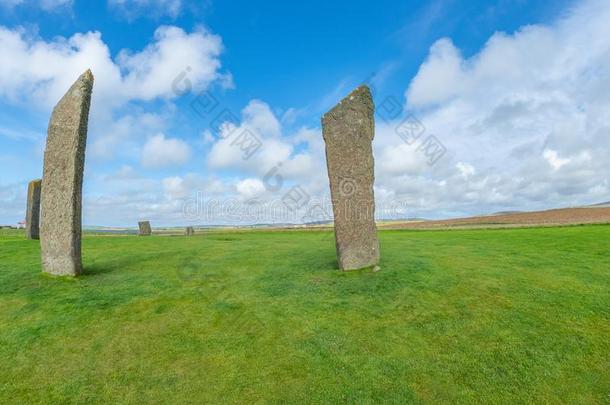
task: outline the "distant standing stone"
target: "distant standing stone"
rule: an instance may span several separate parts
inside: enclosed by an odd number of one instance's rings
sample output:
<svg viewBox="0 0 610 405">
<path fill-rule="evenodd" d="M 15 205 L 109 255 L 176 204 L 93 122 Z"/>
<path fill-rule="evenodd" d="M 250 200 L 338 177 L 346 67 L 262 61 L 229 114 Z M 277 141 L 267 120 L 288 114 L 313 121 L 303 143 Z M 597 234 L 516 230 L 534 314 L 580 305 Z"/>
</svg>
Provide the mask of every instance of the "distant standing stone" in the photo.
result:
<svg viewBox="0 0 610 405">
<path fill-rule="evenodd" d="M 42 180 L 38 179 L 31 181 L 28 185 L 27 201 L 26 220 L 26 239 L 39 239 L 39 233 L 41 194 L 41 188 Z"/>
<path fill-rule="evenodd" d="M 193 227 L 191 226 L 187 226 L 185 230 L 185 235 L 188 236 L 193 236 L 195 232 Z"/>
<path fill-rule="evenodd" d="M 80 76 L 55 107 L 50 120 L 44 158 L 41 205 L 41 227 L 40 231 L 43 271 L 51 274 L 76 276 L 82 272 L 81 245 L 82 186 L 89 110 L 94 79 L 91 71 L 87 70 L 84 74 Z"/>
<path fill-rule="evenodd" d="M 339 267 L 343 270 L 353 270 L 378 265 L 380 252 L 374 215 L 375 210 L 374 193 L 374 160 L 372 152 L 372 141 L 374 137 L 374 105 L 369 88 L 363 85 L 356 89 L 322 117 L 323 136 L 326 144 L 326 157 L 333 207 L 335 236 Z"/>
<path fill-rule="evenodd" d="M 139 223 L 138 221 L 139 229 L 139 235 L 142 236 L 150 236 L 152 233 L 151 226 L 149 221 L 140 221 Z"/>
</svg>

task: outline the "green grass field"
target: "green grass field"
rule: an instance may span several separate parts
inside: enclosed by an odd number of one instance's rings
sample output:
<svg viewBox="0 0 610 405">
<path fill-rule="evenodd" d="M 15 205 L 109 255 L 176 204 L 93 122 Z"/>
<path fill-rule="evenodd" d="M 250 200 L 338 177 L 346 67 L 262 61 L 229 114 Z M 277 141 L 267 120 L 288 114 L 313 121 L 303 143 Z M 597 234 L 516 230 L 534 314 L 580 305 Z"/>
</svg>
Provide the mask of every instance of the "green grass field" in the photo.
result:
<svg viewBox="0 0 610 405">
<path fill-rule="evenodd" d="M 77 279 L 52 278 L 41 273 L 38 242 L 24 240 L 21 232 L 0 233 L 0 403 L 8 403 L 322 403 L 609 403 L 610 395 L 610 226 L 582 226 L 578 227 L 491 230 L 435 231 L 381 231 L 382 271 L 337 272 L 334 244 L 329 232 L 287 231 L 214 232 L 192 237 L 87 236 L 83 242 L 85 274 Z"/>
</svg>

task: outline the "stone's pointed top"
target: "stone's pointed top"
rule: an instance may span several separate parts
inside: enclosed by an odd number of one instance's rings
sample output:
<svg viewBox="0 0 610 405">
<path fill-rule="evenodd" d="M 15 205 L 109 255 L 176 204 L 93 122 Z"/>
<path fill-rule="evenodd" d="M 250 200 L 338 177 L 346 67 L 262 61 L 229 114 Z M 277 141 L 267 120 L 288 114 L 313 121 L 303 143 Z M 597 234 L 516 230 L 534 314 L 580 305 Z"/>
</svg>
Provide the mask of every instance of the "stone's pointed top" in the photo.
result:
<svg viewBox="0 0 610 405">
<path fill-rule="evenodd" d="M 89 107 L 91 97 L 93 89 L 94 79 L 92 72 L 89 69 L 82 74 L 81 74 L 71 86 L 64 96 L 59 100 L 54 109 L 54 111 L 57 109 L 67 108 L 72 109 L 77 105 L 87 105 L 87 112 Z"/>
<path fill-rule="evenodd" d="M 353 99 L 350 97 L 355 96 L 362 94 L 365 96 L 370 97 L 372 98 L 370 90 L 368 86 L 364 84 L 362 84 L 355 89 L 347 96 L 339 103 L 341 103 Z"/>
<path fill-rule="evenodd" d="M 78 79 L 77 82 L 81 81 L 90 82 L 92 83 L 94 81 L 94 77 L 92 73 L 91 69 L 87 69 Z"/>
<path fill-rule="evenodd" d="M 323 115 L 322 119 L 323 121 L 329 117 L 334 115 L 341 114 L 341 111 L 353 104 L 358 103 L 363 104 L 369 106 L 372 110 L 374 107 L 373 102 L 372 95 L 368 86 L 363 84 L 358 87 L 351 92 L 336 105 Z"/>
<path fill-rule="evenodd" d="M 70 93 L 73 89 L 77 88 L 84 89 L 88 92 L 92 90 L 94 79 L 94 77 L 90 69 L 89 69 L 82 74 L 81 74 L 71 87 L 68 93 Z"/>
<path fill-rule="evenodd" d="M 88 80 L 94 80 L 94 76 L 91 70 L 92 69 L 87 69 L 83 74 L 82 76 L 86 78 Z"/>
</svg>

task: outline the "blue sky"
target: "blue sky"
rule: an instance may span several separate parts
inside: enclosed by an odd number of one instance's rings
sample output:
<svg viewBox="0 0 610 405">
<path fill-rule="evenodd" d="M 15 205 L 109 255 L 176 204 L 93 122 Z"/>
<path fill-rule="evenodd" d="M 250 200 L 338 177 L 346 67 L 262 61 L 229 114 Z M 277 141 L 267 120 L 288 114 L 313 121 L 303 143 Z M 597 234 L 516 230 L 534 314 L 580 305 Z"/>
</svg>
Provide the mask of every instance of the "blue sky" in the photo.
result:
<svg viewBox="0 0 610 405">
<path fill-rule="evenodd" d="M 299 222 L 311 206 L 327 200 L 328 188 L 319 117 L 363 81 L 374 87 L 376 107 L 392 105 L 397 110 L 378 114 L 374 147 L 376 163 L 376 197 L 381 217 L 444 217 L 514 209 L 536 209 L 610 201 L 608 177 L 608 77 L 610 37 L 605 27 L 610 8 L 604 1 L 377 1 L 321 2 L 142 0 L 0 0 L 0 49 L 4 53 L 0 77 L 0 223 L 14 224 L 23 218 L 27 181 L 41 176 L 46 127 L 52 107 L 78 75 L 90 66 L 96 78 L 86 159 L 84 218 L 85 225 L 132 225 L 141 218 L 162 225 L 269 222 Z M 247 160 L 233 139 L 246 130 L 260 141 L 261 147 Z M 413 117 L 425 133 L 414 143 L 406 142 L 399 129 L 407 117 Z M 217 107 L 202 117 L 191 105 L 200 96 L 212 95 Z M 294 186 L 306 195 L 308 203 L 286 211 L 284 202 Z M 445 153 L 432 163 L 419 146 L 436 139 Z M 211 123 L 223 109 L 237 119 L 219 129 Z M 282 178 L 282 187 L 270 187 L 267 181 L 274 166 Z M 198 207 L 196 216 L 184 214 L 195 198 Z"/>
</svg>

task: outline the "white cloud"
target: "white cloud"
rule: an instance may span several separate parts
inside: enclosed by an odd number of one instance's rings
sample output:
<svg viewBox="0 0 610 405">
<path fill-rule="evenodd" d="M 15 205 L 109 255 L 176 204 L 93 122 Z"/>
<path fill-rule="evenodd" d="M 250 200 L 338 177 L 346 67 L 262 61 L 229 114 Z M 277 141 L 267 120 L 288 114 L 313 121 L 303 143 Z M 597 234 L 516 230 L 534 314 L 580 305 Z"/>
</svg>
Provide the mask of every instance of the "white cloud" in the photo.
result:
<svg viewBox="0 0 610 405">
<path fill-rule="evenodd" d="M 180 14 L 183 8 L 183 4 L 182 0 L 108 0 L 108 5 L 119 10 L 122 13 L 129 19 L 132 19 L 145 13 L 148 15 L 152 14 L 154 17 L 165 15 L 175 19 Z"/>
<path fill-rule="evenodd" d="M 464 178 L 468 178 L 470 176 L 474 175 L 476 172 L 475 168 L 471 165 L 467 163 L 461 162 L 456 163 L 456 167 Z"/>
<path fill-rule="evenodd" d="M 213 143 L 215 139 L 213 134 L 212 133 L 209 129 L 207 129 L 203 131 L 201 135 L 202 141 L 204 145 L 212 144 Z"/>
<path fill-rule="evenodd" d="M 122 50 L 114 59 L 99 32 L 78 33 L 68 38 L 57 37 L 47 42 L 22 28 L 10 29 L 0 26 L 0 47 L 3 51 L 3 62 L 0 66 L 0 97 L 9 103 L 51 111 L 52 107 L 81 73 L 91 66 L 95 79 L 89 123 L 90 144 L 88 151 L 93 157 L 104 159 L 129 157 L 137 160 L 142 144 L 142 139 L 166 129 L 164 122 L 172 118 L 166 114 L 142 112 L 142 108 L 134 106 L 134 102 L 176 98 L 185 90 L 197 90 L 205 88 L 213 82 L 226 83 L 227 74 L 220 73 L 221 64 L 219 57 L 222 50 L 221 38 L 200 27 L 190 33 L 174 26 L 161 26 L 154 32 L 154 40 L 141 51 Z M 172 107 L 163 107 L 169 112 Z"/>
<path fill-rule="evenodd" d="M 398 122 L 385 123 L 377 117 L 374 153 L 376 164 L 375 190 L 378 207 L 389 201 L 400 201 L 407 207 L 406 216 L 446 216 L 514 209 L 535 209 L 583 204 L 609 200 L 610 104 L 610 4 L 603 0 L 582 1 L 553 24 L 524 27 L 513 34 L 495 33 L 478 53 L 466 59 L 449 38 L 439 39 L 406 90 L 406 110 L 413 111 L 426 127 L 422 140 L 433 134 L 447 147 L 447 155 L 431 166 L 418 146 L 405 144 L 394 130 Z M 319 129 L 303 128 L 293 133 L 282 126 L 292 122 L 296 110 L 288 110 L 279 120 L 267 104 L 254 99 L 243 109 L 238 127 L 226 125 L 220 138 L 204 131 L 199 143 L 210 150 L 205 162 L 213 174 L 207 179 L 192 173 L 158 180 L 135 178 L 131 166 L 124 167 L 107 179 L 111 196 L 90 201 L 89 216 L 103 211 L 128 212 L 181 223 L 182 200 L 201 190 L 227 199 L 279 201 L 292 185 L 301 185 L 313 198 L 329 194 L 323 142 Z M 0 97 L 19 101 L 25 93 L 50 106 L 91 60 L 98 72 L 95 93 L 101 103 L 114 108 L 134 100 L 169 99 L 174 97 L 171 71 L 183 72 L 188 65 L 193 70 L 186 76 L 195 89 L 230 77 L 220 72 L 221 39 L 200 29 L 190 34 L 174 27 L 159 28 L 152 44 L 138 52 L 126 51 L 113 60 L 99 33 L 78 34 L 68 39 L 42 41 L 21 30 L 0 29 L 0 46 L 15 58 L 0 66 Z M 183 141 L 165 137 L 162 114 L 147 115 L 139 111 L 130 111 L 113 125 L 104 122 L 98 142 L 94 134 L 92 148 L 101 154 L 136 154 L 147 168 L 188 162 L 192 151 Z M 261 148 L 247 160 L 234 138 L 248 129 L 261 139 Z M 281 190 L 271 193 L 265 185 L 265 176 L 273 166 L 284 181 Z M 330 103 L 349 91 L 343 82 L 324 102 Z M 140 157 L 141 139 L 159 132 L 148 140 Z M 171 58 L 173 48 L 177 49 L 181 58 Z M 223 179 L 214 178 L 215 173 L 223 174 Z"/>
<path fill-rule="evenodd" d="M 51 11 L 62 8 L 70 8 L 73 4 L 73 0 L 0 0 L 0 6 L 10 9 L 20 5 L 29 4 L 33 6 L 39 7 L 46 11 Z"/>
<path fill-rule="evenodd" d="M 236 185 L 236 189 L 240 197 L 246 200 L 258 197 L 266 191 L 265 187 L 263 183 L 260 179 L 252 178 L 248 178 L 238 182 Z"/>
<path fill-rule="evenodd" d="M 165 138 L 165 134 L 157 134 L 149 139 L 143 147 L 141 157 L 141 162 L 144 167 L 152 168 L 176 165 L 184 165 L 190 160 L 191 154 L 191 149 L 185 142 L 179 139 Z"/>
<path fill-rule="evenodd" d="M 25 216 L 25 204 L 27 192 L 27 183 L 22 183 L 18 184 L 10 184 L 4 185 L 0 184 L 0 221 L 0 225 L 11 225 L 15 226 L 18 222 L 24 220 Z"/>
<path fill-rule="evenodd" d="M 181 84 L 174 81 L 181 72 L 185 73 L 184 80 L 188 80 L 192 86 L 199 89 L 220 78 L 219 70 L 222 64 L 218 58 L 222 49 L 222 43 L 220 37 L 214 35 L 201 28 L 190 34 L 175 26 L 160 26 L 155 32 L 154 37 L 155 41 L 140 52 L 134 53 L 124 49 L 117 58 L 120 68 L 129 72 L 123 77 L 124 91 L 127 97 L 135 97 L 145 100 L 149 100 L 159 97 L 173 98 L 177 96 L 175 88 L 182 90 Z"/>
<path fill-rule="evenodd" d="M 428 167 L 425 160 L 425 156 L 410 145 L 400 143 L 396 144 L 384 145 L 381 142 L 376 144 L 374 150 L 375 154 L 376 168 L 377 172 L 381 179 L 394 176 L 408 174 L 422 174 Z M 377 127 L 378 135 L 380 139 L 384 134 L 384 128 Z M 391 137 L 396 135 L 390 132 L 384 135 Z"/>
<path fill-rule="evenodd" d="M 296 170 L 295 165 L 299 164 L 289 162 L 294 151 L 294 146 L 287 138 L 283 138 L 281 132 L 281 125 L 267 104 L 258 100 L 252 100 L 242 111 L 242 121 L 238 127 L 230 124 L 224 125 L 219 138 L 213 145 L 208 156 L 208 164 L 211 169 L 224 169 L 241 170 L 245 173 L 263 175 L 277 164 L 287 165 Z M 239 141 L 244 134 L 255 137 L 260 142 L 260 146 L 250 157 L 248 151 L 241 147 Z M 300 165 L 305 163 L 304 157 L 299 157 Z"/>
<path fill-rule="evenodd" d="M 171 198 L 184 198 L 189 195 L 185 182 L 183 178 L 179 176 L 176 176 L 163 179 L 163 184 L 165 193 Z"/>
<path fill-rule="evenodd" d="M 571 159 L 562 159 L 559 157 L 557 152 L 553 150 L 546 149 L 543 153 L 544 157 L 554 170 L 558 170 L 559 169 L 563 166 L 568 163 L 570 163 Z"/>
<path fill-rule="evenodd" d="M 126 114 L 108 123 L 107 120 L 90 120 L 91 139 L 87 148 L 87 152 L 93 157 L 97 159 L 119 159 L 123 158 L 132 159 L 137 158 L 140 152 L 141 146 L 141 141 L 151 134 L 155 134 L 163 131 L 166 127 L 163 115 L 149 113 Z"/>
<path fill-rule="evenodd" d="M 266 103 L 259 100 L 252 100 L 241 112 L 242 119 L 238 126 L 226 125 L 213 143 L 206 160 L 209 168 L 213 170 L 227 173 L 236 178 L 235 195 L 240 201 L 247 202 L 249 209 L 265 212 L 264 219 L 259 218 L 253 221 L 299 221 L 298 213 L 288 210 L 282 200 L 293 187 L 298 186 L 309 196 L 315 199 L 329 193 L 323 139 L 319 129 L 301 128 L 293 133 L 286 133 L 279 120 Z M 238 141 L 243 133 L 254 134 L 260 142 L 260 148 L 250 156 L 246 156 Z M 282 214 L 291 214 L 290 220 Z M 276 213 L 278 217 L 274 219 L 272 213 Z"/>
<path fill-rule="evenodd" d="M 183 89 L 203 89 L 214 81 L 223 79 L 219 57 L 222 50 L 221 38 L 200 27 L 190 34 L 175 26 L 161 26 L 154 32 L 154 41 L 141 51 L 122 50 L 116 60 L 112 59 L 110 51 L 99 32 L 78 33 L 69 38 L 56 38 L 49 42 L 35 37 L 21 28 L 12 30 L 0 26 L 0 46 L 4 54 L 3 62 L 0 66 L 0 96 L 10 100 L 32 102 L 49 108 L 56 103 L 78 76 L 91 67 L 95 77 L 92 112 L 118 106 L 133 100 L 151 100 L 157 98 L 176 98 Z"/>
<path fill-rule="evenodd" d="M 195 197 L 202 198 L 206 198 L 222 196 L 231 188 L 225 183 L 219 179 L 212 176 L 205 178 L 196 173 L 189 173 L 183 176 L 176 176 L 164 178 L 162 181 L 165 196 L 169 199 L 182 199 Z"/>
<path fill-rule="evenodd" d="M 266 137 L 278 137 L 280 134 L 280 123 L 267 104 L 259 100 L 252 100 L 242 111 L 243 118 L 252 129 L 262 134 Z"/>
<path fill-rule="evenodd" d="M 377 172 L 376 185 L 381 194 L 409 202 L 412 211 L 445 215 L 473 213 L 511 208 L 529 209 L 586 204 L 608 199 L 608 191 L 610 140 L 610 77 L 606 74 L 610 69 L 610 4 L 602 0 L 587 0 L 579 3 L 553 24 L 525 26 L 513 34 L 495 33 L 479 52 L 465 59 L 450 39 L 444 38 L 436 42 L 405 93 L 407 100 L 406 109 L 415 113 L 427 129 L 424 136 L 435 135 L 447 149 L 447 154 L 433 166 L 413 167 L 417 159 L 408 152 L 398 153 L 406 147 L 396 134 L 384 129 L 384 124 L 377 124 L 376 154 Z"/>
<path fill-rule="evenodd" d="M 42 0 L 40 1 L 40 5 L 43 9 L 48 10 L 50 10 L 55 9 L 61 7 L 72 6 L 73 2 L 73 0 Z"/>
<path fill-rule="evenodd" d="M 421 66 L 407 93 L 407 97 L 412 105 L 422 105 L 443 102 L 458 94 L 461 88 L 464 84 L 463 61 L 458 49 L 456 49 L 451 40 L 444 38 L 436 42 L 431 48 L 428 58 Z"/>
</svg>

